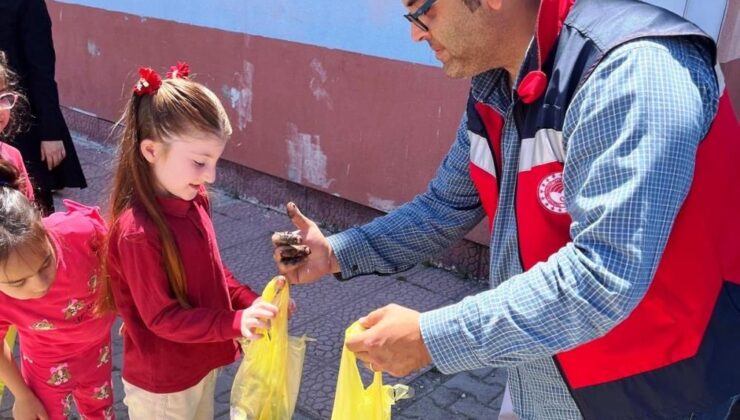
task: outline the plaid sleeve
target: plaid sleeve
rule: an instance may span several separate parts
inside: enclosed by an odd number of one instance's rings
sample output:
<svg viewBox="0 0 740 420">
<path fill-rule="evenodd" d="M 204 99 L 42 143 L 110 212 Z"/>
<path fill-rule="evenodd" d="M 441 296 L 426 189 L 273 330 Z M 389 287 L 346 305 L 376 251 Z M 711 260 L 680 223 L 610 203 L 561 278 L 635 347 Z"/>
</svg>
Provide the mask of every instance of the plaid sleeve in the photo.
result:
<svg viewBox="0 0 740 420">
<path fill-rule="evenodd" d="M 456 139 L 426 191 L 410 202 L 368 224 L 339 233 L 328 238 L 331 245 L 340 263 L 342 279 L 346 279 L 365 274 L 390 274 L 411 268 L 414 264 L 446 248 L 461 238 L 484 217 L 484 211 L 481 207 L 477 191 L 470 178 L 468 167 L 470 144 L 467 133 L 467 119 L 464 115 L 457 132 Z"/>
</svg>

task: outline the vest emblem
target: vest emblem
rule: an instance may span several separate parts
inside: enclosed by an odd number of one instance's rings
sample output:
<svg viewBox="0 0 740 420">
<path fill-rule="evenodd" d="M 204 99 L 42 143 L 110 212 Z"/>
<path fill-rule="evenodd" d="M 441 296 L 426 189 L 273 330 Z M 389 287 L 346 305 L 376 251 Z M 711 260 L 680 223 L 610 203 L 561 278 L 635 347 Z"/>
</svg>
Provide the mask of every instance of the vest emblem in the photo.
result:
<svg viewBox="0 0 740 420">
<path fill-rule="evenodd" d="M 537 193 L 538 193 L 540 203 L 548 210 L 557 214 L 563 214 L 567 212 L 564 197 L 564 190 L 562 178 L 562 172 L 557 172 L 549 175 L 540 182 Z"/>
</svg>

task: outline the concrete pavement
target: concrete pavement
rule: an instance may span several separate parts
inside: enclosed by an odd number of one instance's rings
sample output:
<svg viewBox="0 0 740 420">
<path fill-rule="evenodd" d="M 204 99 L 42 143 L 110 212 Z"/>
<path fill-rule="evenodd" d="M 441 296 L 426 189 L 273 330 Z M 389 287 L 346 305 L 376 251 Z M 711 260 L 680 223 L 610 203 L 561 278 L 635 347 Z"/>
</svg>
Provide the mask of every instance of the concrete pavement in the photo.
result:
<svg viewBox="0 0 740 420">
<path fill-rule="evenodd" d="M 485 285 L 473 280 L 464 280 L 455 274 L 421 265 L 409 271 L 392 276 L 367 276 L 340 283 L 332 278 L 326 278 L 313 285 L 293 288 L 292 293 L 299 309 L 291 321 L 291 332 L 296 335 L 304 334 L 315 339 L 308 347 L 295 419 L 329 419 L 331 414 L 344 330 L 353 321 L 373 310 L 392 302 L 424 311 L 459 301 L 465 296 L 484 289 Z M 239 280 L 260 291 L 275 273 L 270 238 L 272 232 L 293 229 L 286 215 L 252 200 L 241 200 L 217 189 L 213 191 L 213 219 L 217 232 L 222 258 Z M 385 378 L 388 383 L 407 383 L 415 389 L 415 398 L 401 402 L 393 409 L 394 419 L 495 419 L 503 396 L 506 372 L 489 369 L 446 376 L 431 368 L 400 379 Z M 67 198 L 106 209 L 106 204 L 112 172 L 113 149 L 76 133 L 75 143 L 90 186 L 83 190 L 71 189 L 62 191 L 57 197 L 57 210 L 64 209 L 61 200 Z M 228 419 L 231 383 L 239 362 L 225 368 L 216 386 L 216 419 Z M 122 399 L 120 376 L 122 347 L 120 338 L 114 333 L 114 381 L 117 418 L 128 418 Z M 0 411 L 0 418 L 11 418 L 12 398 L 6 393 Z"/>
</svg>

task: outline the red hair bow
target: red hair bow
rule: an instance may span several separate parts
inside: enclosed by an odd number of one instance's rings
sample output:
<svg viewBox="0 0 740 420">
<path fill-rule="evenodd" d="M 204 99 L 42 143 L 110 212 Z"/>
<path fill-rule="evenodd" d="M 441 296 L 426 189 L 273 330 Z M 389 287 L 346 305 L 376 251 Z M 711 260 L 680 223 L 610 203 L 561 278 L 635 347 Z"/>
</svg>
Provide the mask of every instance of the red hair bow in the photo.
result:
<svg viewBox="0 0 740 420">
<path fill-rule="evenodd" d="M 179 60 L 175 66 L 171 66 L 169 70 L 166 75 L 167 78 L 176 79 L 174 78 L 188 79 L 190 69 L 188 64 L 184 62 L 179 62 Z"/>
<path fill-rule="evenodd" d="M 137 96 L 152 95 L 156 93 L 162 84 L 162 80 L 159 74 L 151 68 L 145 67 L 147 68 L 141 67 L 139 71 L 140 78 L 137 82 L 134 88 L 134 92 Z"/>
</svg>

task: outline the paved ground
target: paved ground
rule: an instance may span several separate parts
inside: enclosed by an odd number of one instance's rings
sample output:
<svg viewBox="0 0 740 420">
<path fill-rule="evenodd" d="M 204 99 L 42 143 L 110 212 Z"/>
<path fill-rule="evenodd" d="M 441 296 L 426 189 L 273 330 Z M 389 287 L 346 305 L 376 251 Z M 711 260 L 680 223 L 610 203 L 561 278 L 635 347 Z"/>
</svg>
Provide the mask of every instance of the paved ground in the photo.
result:
<svg viewBox="0 0 740 420">
<path fill-rule="evenodd" d="M 434 268 L 420 266 L 404 273 L 389 277 L 367 276 L 347 282 L 338 282 L 332 278 L 323 279 L 315 285 L 291 289 L 299 308 L 291 323 L 291 331 L 296 335 L 305 334 L 317 340 L 309 344 L 295 419 L 330 419 L 344 329 L 352 322 L 372 310 L 390 303 L 396 303 L 423 311 L 455 302 L 467 295 L 483 289 L 483 285 Z M 239 279 L 259 291 L 275 273 L 270 238 L 273 231 L 293 229 L 286 215 L 255 203 L 234 199 L 223 192 L 215 191 L 213 215 L 223 259 Z M 488 369 L 446 376 L 432 369 L 399 380 L 412 386 L 417 394 L 413 399 L 403 401 L 394 408 L 394 419 L 495 419 L 503 396 L 505 373 Z M 62 209 L 61 200 L 67 198 L 105 208 L 111 172 L 112 150 L 78 136 L 75 141 L 89 184 L 85 190 L 68 190 L 59 195 L 57 209 Z M 236 363 L 227 367 L 219 378 L 216 390 L 216 419 L 227 419 L 231 382 L 238 367 Z M 114 334 L 114 381 L 117 418 L 127 418 L 120 379 L 121 340 Z M 11 418 L 12 396 L 6 394 L 0 407 L 0 419 Z M 400 381 L 387 378 L 388 383 L 396 383 Z"/>
</svg>

